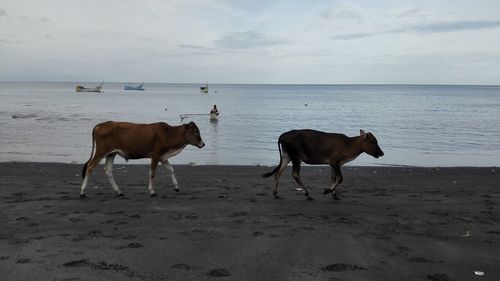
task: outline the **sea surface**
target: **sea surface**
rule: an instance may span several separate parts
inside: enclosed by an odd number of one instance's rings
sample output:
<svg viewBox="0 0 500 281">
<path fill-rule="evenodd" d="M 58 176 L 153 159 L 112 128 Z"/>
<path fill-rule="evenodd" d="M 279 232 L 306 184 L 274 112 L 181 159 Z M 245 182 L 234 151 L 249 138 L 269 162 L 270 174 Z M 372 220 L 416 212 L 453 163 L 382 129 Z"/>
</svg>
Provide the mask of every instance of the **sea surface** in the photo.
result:
<svg viewBox="0 0 500 281">
<path fill-rule="evenodd" d="M 198 88 L 204 84 L 145 84 L 145 92 L 123 90 L 124 83 L 104 83 L 104 93 L 75 93 L 77 83 L 91 88 L 99 83 L 78 83 L 0 82 L 0 161 L 23 161 L 77 163 L 85 163 L 91 154 L 91 129 L 98 123 L 109 120 L 148 123 L 163 121 L 175 126 L 193 120 L 200 128 L 206 147 L 199 149 L 191 146 L 170 160 L 174 164 L 208 164 L 273 165 L 279 162 L 277 139 L 281 133 L 294 129 L 308 128 L 357 136 L 360 129 L 371 132 L 376 136 L 386 156 L 376 159 L 365 154 L 348 165 L 454 166 L 500 166 L 500 86 L 392 85 L 245 85 L 211 84 L 209 94 L 201 94 Z M 195 115 L 181 122 L 179 114 L 207 114 L 215 103 L 221 112 L 219 122 L 211 122 L 207 115 Z M 145 159 L 129 163 L 149 163 Z"/>
</svg>

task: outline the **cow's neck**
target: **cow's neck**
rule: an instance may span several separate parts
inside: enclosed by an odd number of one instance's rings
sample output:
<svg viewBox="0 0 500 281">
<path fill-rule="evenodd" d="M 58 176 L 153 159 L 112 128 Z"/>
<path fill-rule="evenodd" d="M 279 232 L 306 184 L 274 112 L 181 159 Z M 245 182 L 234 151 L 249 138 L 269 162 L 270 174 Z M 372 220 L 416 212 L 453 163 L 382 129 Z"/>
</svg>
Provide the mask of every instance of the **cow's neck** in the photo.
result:
<svg viewBox="0 0 500 281">
<path fill-rule="evenodd" d="M 187 145 L 187 142 L 184 136 L 185 134 L 185 128 L 182 124 L 181 126 L 176 126 L 168 128 L 166 133 L 169 136 L 167 140 L 169 148 L 173 150 L 177 150 L 182 149 Z"/>
<path fill-rule="evenodd" d="M 358 136 L 354 137 L 351 137 L 349 141 L 349 147 L 348 151 L 350 158 L 354 159 L 355 158 L 359 156 L 363 152 L 362 148 L 363 136 Z"/>
</svg>

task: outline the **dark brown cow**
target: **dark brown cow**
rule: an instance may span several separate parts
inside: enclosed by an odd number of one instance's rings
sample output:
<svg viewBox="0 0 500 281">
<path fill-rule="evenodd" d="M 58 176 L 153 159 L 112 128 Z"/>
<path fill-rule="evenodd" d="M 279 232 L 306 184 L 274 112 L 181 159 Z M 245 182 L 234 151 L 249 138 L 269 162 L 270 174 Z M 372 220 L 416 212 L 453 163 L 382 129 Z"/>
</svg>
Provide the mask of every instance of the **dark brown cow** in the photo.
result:
<svg viewBox="0 0 500 281">
<path fill-rule="evenodd" d="M 197 126 L 194 122 L 177 126 L 171 126 L 163 122 L 148 124 L 139 124 L 124 122 L 118 122 L 108 121 L 97 125 L 93 128 L 92 135 L 93 139 L 91 157 L 83 167 L 82 176 L 84 179 L 81 189 L 80 197 L 85 198 L 84 192 L 93 168 L 97 166 L 102 159 L 106 157 L 104 171 L 118 197 L 123 195 L 113 178 L 112 170 L 114 158 L 118 154 L 127 160 L 132 159 L 151 158 L 151 163 L 149 177 L 149 190 L 152 197 L 157 196 L 153 188 L 153 179 L 154 179 L 158 162 L 162 163 L 170 173 L 172 181 L 174 185 L 174 190 L 178 192 L 178 184 L 174 174 L 174 170 L 168 161 L 169 158 L 178 154 L 189 144 L 201 148 L 205 146 Z"/>
<path fill-rule="evenodd" d="M 277 189 L 280 176 L 290 161 L 293 163 L 293 170 L 292 175 L 295 180 L 303 189 L 308 200 L 313 200 L 302 183 L 300 177 L 300 164 L 302 161 L 308 164 L 327 164 L 331 166 L 332 178 L 332 183 L 331 187 L 324 190 L 324 194 L 331 193 L 335 199 L 340 199 L 336 193 L 336 188 L 343 180 L 340 168 L 342 165 L 357 158 L 360 154 L 364 152 L 376 158 L 385 155 L 378 145 L 377 140 L 373 134 L 360 130 L 360 135 L 355 137 L 348 137 L 342 134 L 330 133 L 305 129 L 307 130 L 293 130 L 282 134 L 278 140 L 278 146 L 280 153 L 280 163 L 273 171 L 262 175 L 265 178 L 274 174 L 274 186 L 273 193 L 276 199 L 280 197 L 277 194 Z"/>
</svg>

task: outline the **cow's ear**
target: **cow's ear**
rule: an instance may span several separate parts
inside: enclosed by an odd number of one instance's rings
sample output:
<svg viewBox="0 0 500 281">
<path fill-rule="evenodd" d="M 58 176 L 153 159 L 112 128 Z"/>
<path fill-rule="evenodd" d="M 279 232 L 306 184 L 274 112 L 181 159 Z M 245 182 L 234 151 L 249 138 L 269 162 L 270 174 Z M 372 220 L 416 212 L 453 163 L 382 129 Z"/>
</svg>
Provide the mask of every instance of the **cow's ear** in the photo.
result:
<svg viewBox="0 0 500 281">
<path fill-rule="evenodd" d="M 365 135 L 365 131 L 361 129 L 360 130 L 360 134 L 361 136 Z"/>
</svg>

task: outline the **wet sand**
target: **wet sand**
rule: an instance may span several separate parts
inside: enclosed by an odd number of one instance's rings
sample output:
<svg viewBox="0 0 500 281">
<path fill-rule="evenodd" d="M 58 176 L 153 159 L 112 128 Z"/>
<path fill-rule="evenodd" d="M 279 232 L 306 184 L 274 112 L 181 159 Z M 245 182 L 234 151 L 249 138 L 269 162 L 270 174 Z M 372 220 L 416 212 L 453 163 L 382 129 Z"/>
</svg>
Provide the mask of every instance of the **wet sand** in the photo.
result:
<svg viewBox="0 0 500 281">
<path fill-rule="evenodd" d="M 342 201 L 321 194 L 329 184 L 329 168 L 324 166 L 304 167 L 301 178 L 315 200 L 307 201 L 290 176 L 290 167 L 282 176 L 279 192 L 282 199 L 273 199 L 271 188 L 273 178 L 263 179 L 260 174 L 269 171 L 271 167 L 239 166 L 174 166 L 181 192 L 174 192 L 168 175 L 161 166 L 156 180 L 157 198 L 150 197 L 147 190 L 148 167 L 143 165 L 115 165 L 114 176 L 126 196 L 117 198 L 100 168 L 95 170 L 84 200 L 79 199 L 81 165 L 40 163 L 0 163 L 0 279 L 5 280 L 500 280 L 500 174 L 497 168 L 343 167 L 344 181 L 341 190 Z M 484 271 L 484 276 L 476 276 L 474 271 Z"/>
</svg>

